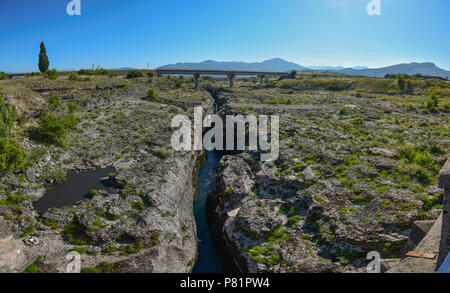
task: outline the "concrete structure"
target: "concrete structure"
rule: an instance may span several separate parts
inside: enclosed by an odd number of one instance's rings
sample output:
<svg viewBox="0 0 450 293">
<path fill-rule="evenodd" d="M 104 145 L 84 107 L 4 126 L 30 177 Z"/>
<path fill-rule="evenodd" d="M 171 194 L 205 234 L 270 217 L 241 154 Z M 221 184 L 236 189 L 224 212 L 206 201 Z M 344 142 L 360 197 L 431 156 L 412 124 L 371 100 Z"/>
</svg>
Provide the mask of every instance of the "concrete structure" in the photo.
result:
<svg viewBox="0 0 450 293">
<path fill-rule="evenodd" d="M 431 220 L 427 220 L 425 221 L 418 221 L 414 222 L 412 227 L 411 230 L 404 252 L 405 256 L 409 251 L 414 251 L 415 247 L 416 248 L 429 232 L 435 223 L 437 221 Z"/>
<path fill-rule="evenodd" d="M 437 263 L 437 270 L 447 257 L 450 251 L 450 158 L 444 166 L 441 171 L 439 177 L 439 186 L 444 189 L 444 196 L 442 228 L 441 233 L 441 238 L 439 252 Z"/>
<path fill-rule="evenodd" d="M 406 248 L 410 251 L 427 254 L 435 254 L 438 256 L 433 259 L 431 259 L 407 256 L 402 259 L 395 265 L 388 270 L 387 273 L 433 273 L 437 271 L 450 252 L 450 190 L 450 158 L 442 169 L 439 175 L 439 186 L 444 189 L 444 200 L 443 211 L 441 215 L 417 246 L 415 245 L 426 231 L 431 223 L 424 221 L 416 222 L 412 228 L 412 232 Z"/>
<path fill-rule="evenodd" d="M 266 76 L 272 76 L 289 77 L 289 73 L 285 72 L 269 72 L 247 71 L 237 71 L 215 70 L 206 70 L 184 69 L 156 69 L 156 73 L 159 75 L 165 74 L 168 75 L 174 74 L 179 75 L 193 75 L 195 82 L 195 89 L 198 89 L 198 80 L 201 75 L 206 75 L 227 76 L 229 80 L 229 87 L 233 89 L 234 83 L 234 78 L 237 76 L 255 76 L 259 77 L 260 81 L 260 86 L 263 86 L 263 81 Z"/>
<path fill-rule="evenodd" d="M 437 258 L 431 259 L 421 258 L 415 257 L 407 256 L 402 259 L 395 265 L 388 270 L 387 273 L 436 273 L 436 268 Z M 413 250 L 419 253 L 433 254 L 437 254 L 439 250 L 439 244 L 441 236 L 442 214 L 435 223 L 428 233 L 424 238 Z"/>
</svg>

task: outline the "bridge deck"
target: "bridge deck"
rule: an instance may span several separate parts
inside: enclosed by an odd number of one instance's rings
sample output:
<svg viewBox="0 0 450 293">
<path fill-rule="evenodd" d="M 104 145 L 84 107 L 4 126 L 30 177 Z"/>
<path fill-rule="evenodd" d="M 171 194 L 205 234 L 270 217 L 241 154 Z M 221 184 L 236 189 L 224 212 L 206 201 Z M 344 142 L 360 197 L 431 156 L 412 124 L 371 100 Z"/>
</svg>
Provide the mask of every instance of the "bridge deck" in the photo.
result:
<svg viewBox="0 0 450 293">
<path fill-rule="evenodd" d="M 227 76 L 232 75 L 239 76 L 237 75 L 251 76 L 249 75 L 263 76 L 261 75 L 268 76 L 289 76 L 289 73 L 285 72 L 276 72 L 254 71 L 247 71 L 225 70 L 217 70 L 183 69 L 158 69 L 155 71 L 159 74 L 189 74 L 212 75 L 223 75 Z"/>
</svg>

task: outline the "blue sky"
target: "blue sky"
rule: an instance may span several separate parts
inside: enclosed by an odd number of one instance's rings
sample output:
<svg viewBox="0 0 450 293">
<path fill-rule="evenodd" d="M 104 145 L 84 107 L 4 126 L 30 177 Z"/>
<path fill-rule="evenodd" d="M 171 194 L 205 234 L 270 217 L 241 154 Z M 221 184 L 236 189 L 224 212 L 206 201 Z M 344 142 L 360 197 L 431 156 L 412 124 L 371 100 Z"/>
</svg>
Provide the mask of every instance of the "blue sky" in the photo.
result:
<svg viewBox="0 0 450 293">
<path fill-rule="evenodd" d="M 450 40 L 448 30 L 450 26 L 450 0 L 381 0 L 382 16 L 369 16 L 366 12 L 366 7 L 370 0 L 114 0 L 82 0 L 82 16 L 70 16 L 66 15 L 66 6 L 71 0 L 0 0 L 0 72 L 36 71 L 40 41 L 45 41 L 52 68 L 63 69 L 89 68 L 94 64 L 107 68 L 130 67 L 145 68 L 148 61 L 152 67 L 179 62 L 195 62 L 210 59 L 221 61 L 260 61 L 278 57 L 304 65 L 354 66 L 359 65 L 378 67 L 407 62 L 433 62 L 446 69 L 450 69 Z"/>
</svg>

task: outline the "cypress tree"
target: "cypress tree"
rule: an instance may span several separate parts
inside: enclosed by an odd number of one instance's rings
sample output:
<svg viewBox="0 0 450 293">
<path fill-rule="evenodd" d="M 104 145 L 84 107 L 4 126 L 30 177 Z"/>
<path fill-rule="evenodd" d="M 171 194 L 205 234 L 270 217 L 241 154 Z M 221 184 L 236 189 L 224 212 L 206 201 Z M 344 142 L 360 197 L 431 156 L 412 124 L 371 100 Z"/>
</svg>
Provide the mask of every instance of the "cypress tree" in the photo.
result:
<svg viewBox="0 0 450 293">
<path fill-rule="evenodd" d="M 49 62 L 46 50 L 45 44 L 42 41 L 40 46 L 39 63 L 39 70 L 43 73 L 45 73 L 49 68 Z"/>
</svg>

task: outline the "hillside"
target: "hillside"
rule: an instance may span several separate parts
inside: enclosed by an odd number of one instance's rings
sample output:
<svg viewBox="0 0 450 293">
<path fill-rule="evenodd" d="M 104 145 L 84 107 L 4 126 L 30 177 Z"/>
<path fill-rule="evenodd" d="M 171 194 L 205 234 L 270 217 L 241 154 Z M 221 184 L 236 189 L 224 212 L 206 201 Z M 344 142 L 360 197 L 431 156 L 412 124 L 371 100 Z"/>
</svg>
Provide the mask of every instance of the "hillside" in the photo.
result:
<svg viewBox="0 0 450 293">
<path fill-rule="evenodd" d="M 383 77 L 387 74 L 392 74 L 403 73 L 411 75 L 417 74 L 433 76 L 437 76 L 445 78 L 450 76 L 450 71 L 445 70 L 438 67 L 433 63 L 411 63 L 407 64 L 401 64 L 375 69 L 364 69 L 356 70 L 351 68 L 343 69 L 338 72 L 350 75 L 357 75 L 375 77 Z"/>
</svg>

